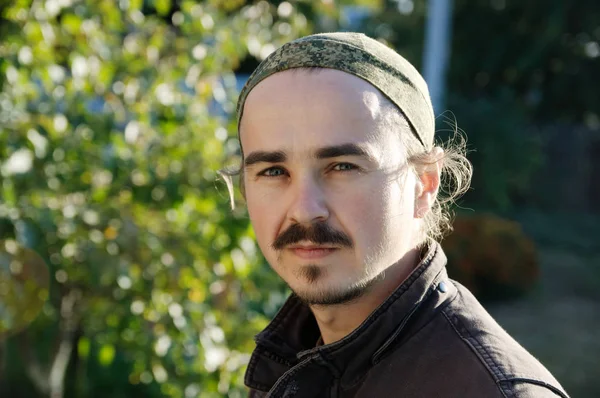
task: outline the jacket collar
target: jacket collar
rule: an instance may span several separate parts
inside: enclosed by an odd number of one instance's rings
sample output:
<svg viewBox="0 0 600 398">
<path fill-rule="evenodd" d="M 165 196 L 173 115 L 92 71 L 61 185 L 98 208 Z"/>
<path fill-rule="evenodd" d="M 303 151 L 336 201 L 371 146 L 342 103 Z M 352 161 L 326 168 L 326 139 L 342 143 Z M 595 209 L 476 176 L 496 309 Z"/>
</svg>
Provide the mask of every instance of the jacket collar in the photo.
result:
<svg viewBox="0 0 600 398">
<path fill-rule="evenodd" d="M 425 257 L 409 276 L 358 328 L 344 338 L 334 343 L 315 347 L 320 334 L 316 321 L 309 307 L 292 294 L 268 326 L 256 336 L 256 348 L 251 357 L 245 377 L 246 385 L 252 388 L 267 391 L 288 370 L 308 356 L 320 355 L 321 363 L 326 365 L 336 377 L 341 377 L 343 384 L 352 385 L 358 377 L 385 355 L 388 349 L 399 337 L 407 322 L 425 300 L 437 287 L 439 282 L 448 278 L 445 269 L 446 257 L 438 243 L 432 242 Z"/>
</svg>

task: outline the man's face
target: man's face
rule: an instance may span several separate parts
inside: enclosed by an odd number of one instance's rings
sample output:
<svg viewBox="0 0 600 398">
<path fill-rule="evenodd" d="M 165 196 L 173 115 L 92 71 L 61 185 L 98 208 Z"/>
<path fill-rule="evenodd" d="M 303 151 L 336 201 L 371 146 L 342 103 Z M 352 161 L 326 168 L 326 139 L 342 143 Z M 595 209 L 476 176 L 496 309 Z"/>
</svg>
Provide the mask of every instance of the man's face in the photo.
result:
<svg viewBox="0 0 600 398">
<path fill-rule="evenodd" d="M 383 271 L 398 262 L 415 244 L 420 220 L 415 217 L 416 177 L 407 167 L 405 151 L 399 138 L 400 134 L 410 134 L 403 127 L 386 124 L 386 106 L 380 93 L 366 81 L 340 71 L 324 69 L 316 72 L 289 70 L 270 76 L 255 87 L 247 98 L 241 123 L 241 142 L 244 153 L 244 185 L 249 215 L 261 250 L 272 267 L 299 297 L 312 304 L 332 304 L 344 302 L 359 295 L 385 277 Z"/>
</svg>

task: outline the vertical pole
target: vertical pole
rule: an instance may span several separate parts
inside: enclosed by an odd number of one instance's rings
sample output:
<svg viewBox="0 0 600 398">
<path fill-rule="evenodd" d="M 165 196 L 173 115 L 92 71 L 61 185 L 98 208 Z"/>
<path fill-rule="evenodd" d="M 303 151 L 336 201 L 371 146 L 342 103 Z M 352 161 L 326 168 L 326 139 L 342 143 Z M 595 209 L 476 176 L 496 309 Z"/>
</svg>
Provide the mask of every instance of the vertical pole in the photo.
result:
<svg viewBox="0 0 600 398">
<path fill-rule="evenodd" d="M 428 11 L 425 35 L 425 41 L 423 57 L 423 75 L 428 85 L 432 101 L 434 112 L 436 115 L 443 112 L 445 92 L 445 77 L 448 63 L 450 56 L 450 48 L 452 29 L 451 25 L 452 5 L 452 0 L 428 0 Z"/>
</svg>

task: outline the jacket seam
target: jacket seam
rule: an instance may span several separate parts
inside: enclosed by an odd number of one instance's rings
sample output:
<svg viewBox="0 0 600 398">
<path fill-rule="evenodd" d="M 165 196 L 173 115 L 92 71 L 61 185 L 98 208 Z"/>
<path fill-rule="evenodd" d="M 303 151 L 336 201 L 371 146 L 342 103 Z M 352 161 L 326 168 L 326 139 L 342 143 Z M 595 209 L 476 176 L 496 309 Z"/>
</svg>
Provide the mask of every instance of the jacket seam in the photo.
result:
<svg viewBox="0 0 600 398">
<path fill-rule="evenodd" d="M 252 355 L 249 362 L 246 373 L 245 378 L 245 383 L 248 387 L 253 388 L 255 388 L 252 386 L 257 386 L 258 389 L 260 383 L 255 383 L 251 375 L 254 373 L 258 359 L 256 355 Z"/>
<path fill-rule="evenodd" d="M 446 301 L 441 304 L 438 312 L 443 313 L 445 308 L 446 308 L 454 302 L 458 296 L 458 291 L 456 291 L 454 295 Z M 405 340 L 405 343 L 409 342 L 414 336 L 418 335 L 419 332 L 423 329 L 427 327 L 431 322 L 435 321 L 436 317 L 434 316 L 428 321 L 416 330 L 411 335 L 408 339 Z"/>
<path fill-rule="evenodd" d="M 555 393 L 557 393 L 563 398 L 568 398 L 557 388 L 541 380 L 534 376 L 530 376 L 523 374 L 520 377 L 510 376 L 503 372 L 500 366 L 494 360 L 492 356 L 482 343 L 470 333 L 468 329 L 460 319 L 459 317 L 454 314 L 450 315 L 446 313 L 447 305 L 442 312 L 447 321 L 462 340 L 472 349 L 494 378 L 496 384 L 503 395 L 508 398 L 507 394 L 514 395 L 507 391 L 501 384 L 505 382 L 518 381 L 527 382 L 544 387 Z M 450 317 L 451 316 L 459 323 L 467 336 L 463 335 L 459 330 Z M 457 296 L 461 294 L 458 288 Z"/>
<path fill-rule="evenodd" d="M 270 387 L 265 384 L 255 381 L 252 376 L 254 372 L 256 367 L 256 363 L 258 362 L 258 358 L 256 355 L 252 355 L 251 359 L 249 363 L 248 368 L 246 372 L 245 383 L 250 388 L 259 390 L 263 392 L 269 392 Z"/>
<path fill-rule="evenodd" d="M 374 366 L 380 363 L 384 358 L 383 356 L 379 361 L 371 366 L 368 370 L 363 372 L 345 386 L 348 388 L 352 388 L 358 384 L 362 380 L 366 377 L 368 373 L 372 370 Z M 410 336 L 407 340 L 405 340 L 403 344 L 409 341 L 428 325 L 436 319 L 435 315 L 428 321 L 413 333 Z M 456 289 L 453 296 L 444 301 L 440 307 L 439 312 L 443 312 L 443 309 L 449 305 L 457 298 L 458 294 Z"/>
<path fill-rule="evenodd" d="M 464 337 L 449 317 L 445 309 L 441 312 L 450 325 L 464 343 L 468 345 L 480 360 L 491 375 L 497 387 L 504 397 L 508 398 L 507 392 L 499 385 L 499 381 L 505 380 L 507 377 L 503 374 L 498 365 L 494 362 L 489 353 L 472 335 L 468 338 Z M 498 371 L 497 373 L 491 368 L 496 368 Z M 498 373 L 502 376 L 502 380 L 498 377 Z M 458 317 L 454 316 L 459 323 L 460 321 Z M 456 296 L 460 295 L 460 291 L 458 291 Z M 477 348 L 482 348 L 483 353 Z M 464 325 L 461 324 L 465 330 Z"/>
<path fill-rule="evenodd" d="M 278 355 L 262 347 L 261 354 L 278 363 L 289 367 L 293 367 L 294 366 L 292 363 Z"/>
<path fill-rule="evenodd" d="M 269 392 L 268 396 L 277 396 L 281 390 L 286 388 L 286 387 L 289 382 L 290 377 L 291 378 L 304 368 L 315 358 L 311 357 L 302 362 L 296 365 L 287 371 L 282 375 L 280 377 Z"/>
<path fill-rule="evenodd" d="M 443 278 L 443 270 L 440 270 L 435 276 L 427 289 L 421 298 L 413 307 L 400 324 L 390 335 L 379 349 L 374 354 L 372 360 L 373 365 L 377 364 L 390 353 L 386 353 L 404 330 L 409 321 L 413 318 L 413 316 L 421 307 L 424 304 L 431 298 L 437 287 L 439 280 Z M 431 318 L 427 323 L 431 322 Z"/>
<path fill-rule="evenodd" d="M 257 363 L 259 359 L 258 356 L 263 355 L 271 359 L 280 364 L 287 366 L 290 368 L 294 367 L 288 362 L 283 360 L 275 354 L 263 348 L 258 352 L 254 355 L 252 355 L 251 359 L 248 365 L 247 372 L 248 376 L 245 381 L 247 386 L 253 388 L 257 388 L 262 391 L 269 392 L 270 387 L 265 384 L 260 383 L 253 380 L 251 376 L 254 372 Z"/>
<path fill-rule="evenodd" d="M 511 383 L 520 382 L 527 383 L 543 387 L 549 390 L 562 398 L 570 398 L 564 392 L 552 385 L 543 381 L 536 379 L 538 378 L 518 377 L 513 377 L 503 380 L 499 380 L 498 383 L 502 383 L 511 382 Z"/>
<path fill-rule="evenodd" d="M 255 382 L 251 382 L 253 383 L 246 383 L 247 387 L 248 387 L 251 389 L 252 389 L 266 393 L 268 393 L 269 389 L 270 388 L 266 385 L 261 383 Z"/>
<path fill-rule="evenodd" d="M 465 337 L 455 326 L 454 328 L 461 337 L 471 343 L 475 350 L 479 351 L 480 350 L 485 363 L 489 366 L 495 377 L 495 378 L 499 380 L 498 376 L 501 376 L 502 379 L 507 379 L 508 377 L 502 370 L 498 363 L 495 362 L 492 355 L 480 341 L 471 334 L 469 330 L 460 319 L 459 317 L 455 316 L 454 317 L 456 320 L 462 327 L 461 329 L 469 336 Z M 462 295 L 458 289 L 458 295 Z M 451 320 L 446 316 L 449 322 Z M 443 311 L 445 315 L 447 315 L 445 311 Z M 453 324 L 452 322 L 449 323 Z"/>
</svg>

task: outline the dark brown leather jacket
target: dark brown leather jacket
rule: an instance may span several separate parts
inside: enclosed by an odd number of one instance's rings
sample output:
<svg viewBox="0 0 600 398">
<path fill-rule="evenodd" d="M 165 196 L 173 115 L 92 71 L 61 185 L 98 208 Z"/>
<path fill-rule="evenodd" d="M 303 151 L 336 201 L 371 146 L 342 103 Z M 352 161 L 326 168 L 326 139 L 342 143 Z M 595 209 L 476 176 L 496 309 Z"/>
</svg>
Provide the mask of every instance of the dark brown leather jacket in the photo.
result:
<svg viewBox="0 0 600 398">
<path fill-rule="evenodd" d="M 244 383 L 250 388 L 250 397 L 296 398 L 319 397 L 343 398 L 432 397 L 480 398 L 507 397 L 569 397 L 563 388 L 545 368 L 498 325 L 468 290 L 456 282 L 448 279 L 445 267 L 446 257 L 438 244 L 433 244 L 424 260 L 384 303 L 379 307 L 353 332 L 341 340 L 332 344 L 315 347 L 320 335 L 315 319 L 310 310 L 294 296 L 290 297 L 268 327 L 256 337 L 257 345 L 248 366 Z"/>
</svg>

